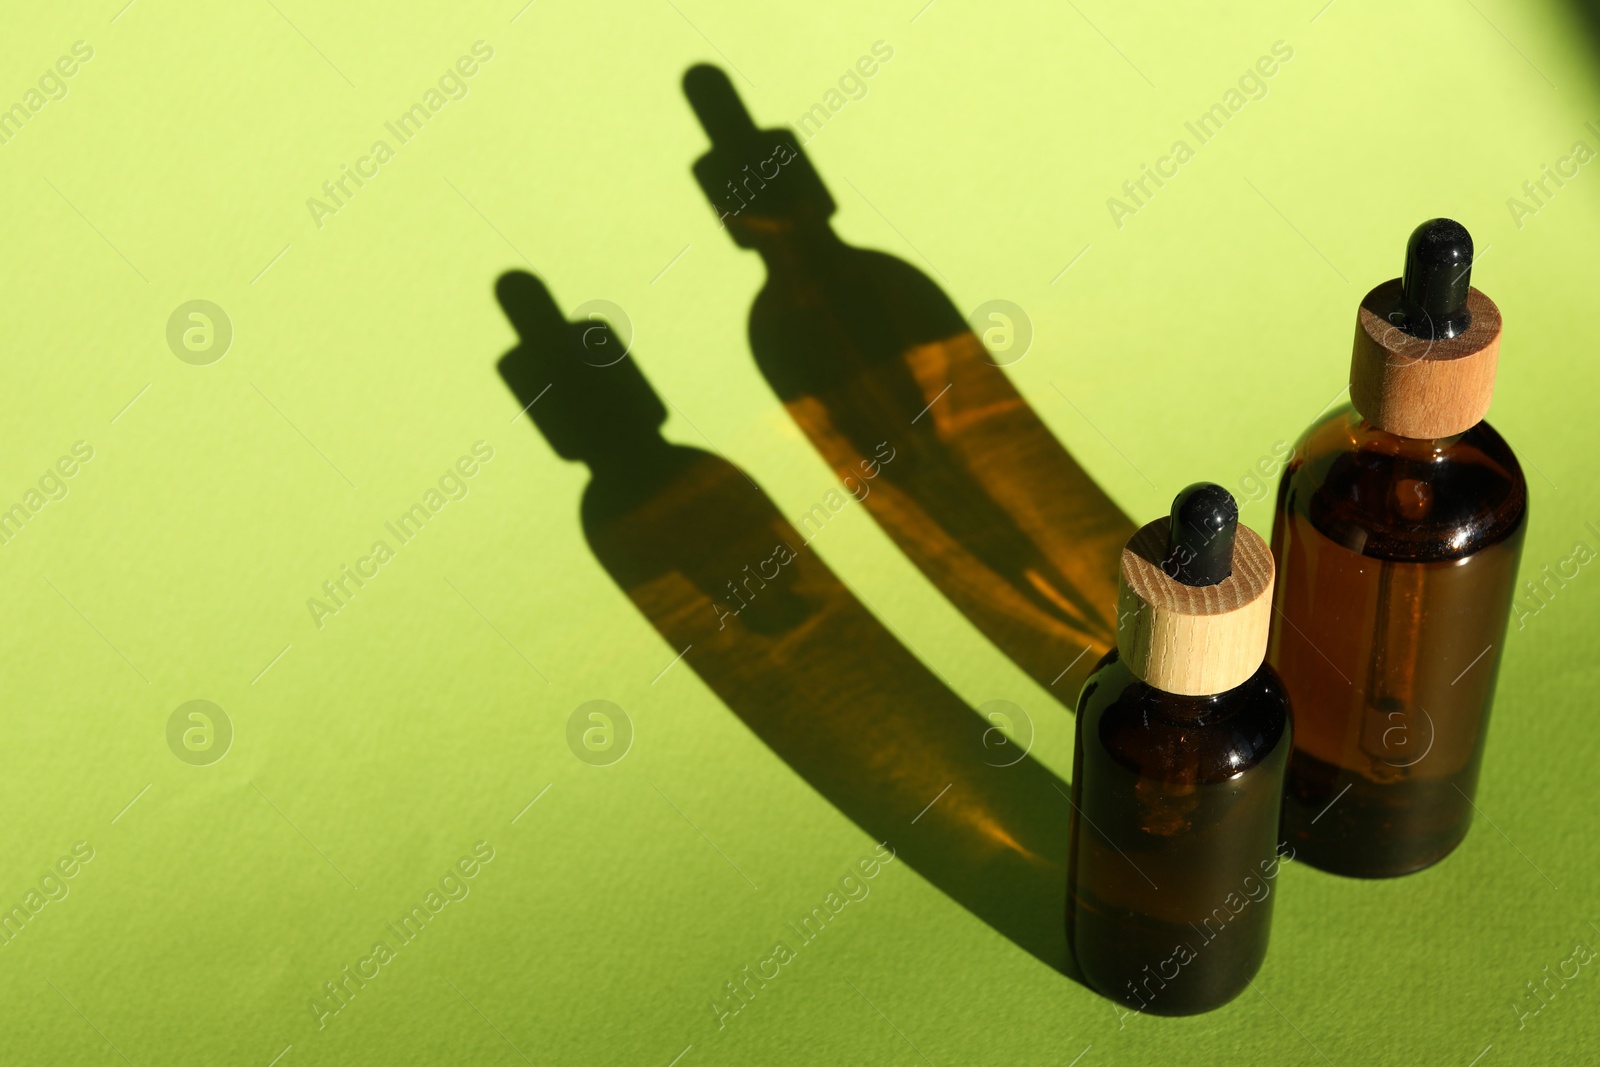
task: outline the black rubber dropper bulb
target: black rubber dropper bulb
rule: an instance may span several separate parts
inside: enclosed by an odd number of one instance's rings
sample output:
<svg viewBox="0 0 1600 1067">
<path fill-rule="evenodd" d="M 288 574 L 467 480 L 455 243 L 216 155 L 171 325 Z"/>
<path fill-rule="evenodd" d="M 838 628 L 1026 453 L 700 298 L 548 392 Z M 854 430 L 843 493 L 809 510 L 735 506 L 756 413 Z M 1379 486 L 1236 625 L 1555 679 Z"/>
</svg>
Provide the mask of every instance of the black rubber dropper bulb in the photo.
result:
<svg viewBox="0 0 1600 1067">
<path fill-rule="evenodd" d="M 1198 482 L 1187 487 L 1174 498 L 1171 511 L 1167 547 L 1161 568 L 1168 576 L 1188 586 L 1200 587 L 1218 584 L 1231 575 L 1234 544 L 1238 520 L 1238 507 L 1232 495 L 1223 487 L 1214 483 Z"/>
<path fill-rule="evenodd" d="M 1467 306 L 1473 257 L 1473 241 L 1465 227 L 1449 218 L 1436 218 L 1419 225 L 1409 237 L 1403 276 L 1400 326 L 1405 332 L 1424 340 L 1440 340 L 1454 337 L 1463 332 L 1472 320 Z"/>
</svg>

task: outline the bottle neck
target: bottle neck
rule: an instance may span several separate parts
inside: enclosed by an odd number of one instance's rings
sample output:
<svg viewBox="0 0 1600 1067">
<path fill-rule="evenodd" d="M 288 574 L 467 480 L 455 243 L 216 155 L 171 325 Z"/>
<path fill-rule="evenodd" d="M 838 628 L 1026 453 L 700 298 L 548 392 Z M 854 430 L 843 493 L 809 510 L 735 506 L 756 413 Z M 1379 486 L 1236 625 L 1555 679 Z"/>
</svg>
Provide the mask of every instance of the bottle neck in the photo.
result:
<svg viewBox="0 0 1600 1067">
<path fill-rule="evenodd" d="M 754 218 L 746 222 L 739 222 L 736 238 L 740 243 L 757 251 L 770 274 L 776 276 L 813 272 L 837 254 L 845 245 L 825 218 L 780 219 Z"/>
<path fill-rule="evenodd" d="M 1102 662 L 1101 667 L 1116 665 L 1118 669 L 1124 672 L 1129 683 L 1141 688 L 1148 698 L 1159 702 L 1162 716 L 1170 721 L 1179 722 L 1199 722 L 1216 713 L 1219 707 L 1218 700 L 1223 694 L 1183 695 L 1164 690 L 1140 678 L 1129 667 L 1119 644 Z"/>
<path fill-rule="evenodd" d="M 1352 408 L 1349 412 L 1354 436 L 1359 440 L 1367 441 L 1382 451 L 1400 458 L 1416 461 L 1427 461 L 1443 455 L 1460 441 L 1466 431 L 1438 438 L 1416 438 L 1399 435 L 1384 429 L 1373 423 Z"/>
<path fill-rule="evenodd" d="M 596 442 L 580 458 L 590 469 L 594 479 L 612 479 L 620 475 L 635 476 L 640 472 L 659 465 L 662 460 L 671 454 L 672 446 L 663 438 L 658 430 L 653 428 L 635 433 L 621 433 Z"/>
</svg>

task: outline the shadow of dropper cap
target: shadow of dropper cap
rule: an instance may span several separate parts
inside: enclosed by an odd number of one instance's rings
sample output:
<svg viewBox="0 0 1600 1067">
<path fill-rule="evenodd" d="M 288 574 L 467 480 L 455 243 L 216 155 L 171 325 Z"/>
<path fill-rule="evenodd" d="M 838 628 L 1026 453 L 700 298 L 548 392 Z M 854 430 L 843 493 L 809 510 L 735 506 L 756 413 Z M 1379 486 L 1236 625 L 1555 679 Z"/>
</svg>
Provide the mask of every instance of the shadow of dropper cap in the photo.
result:
<svg viewBox="0 0 1600 1067">
<path fill-rule="evenodd" d="M 560 457 L 591 462 L 626 452 L 641 440 L 657 437 L 667 411 L 629 354 L 615 355 L 626 350 L 607 324 L 598 320 L 575 322 L 567 320 L 540 279 L 523 271 L 504 273 L 496 282 L 496 297 L 519 336 L 519 344 L 499 360 L 500 375 Z"/>
<path fill-rule="evenodd" d="M 683 77 L 684 92 L 712 143 L 710 150 L 693 164 L 693 171 L 710 203 L 724 223 L 801 217 L 828 218 L 836 209 L 835 203 L 790 129 L 758 129 L 725 73 L 715 66 L 700 64 L 690 68 Z M 749 244 L 737 225 L 730 227 L 738 244 Z"/>
</svg>

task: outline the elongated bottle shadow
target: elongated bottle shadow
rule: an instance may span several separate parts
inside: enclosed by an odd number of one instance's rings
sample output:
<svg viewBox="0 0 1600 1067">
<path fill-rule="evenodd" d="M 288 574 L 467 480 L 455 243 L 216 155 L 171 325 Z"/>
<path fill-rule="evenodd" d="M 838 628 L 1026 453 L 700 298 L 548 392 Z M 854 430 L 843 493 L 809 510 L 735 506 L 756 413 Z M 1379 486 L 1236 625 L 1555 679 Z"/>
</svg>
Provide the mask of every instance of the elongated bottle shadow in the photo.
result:
<svg viewBox="0 0 1600 1067">
<path fill-rule="evenodd" d="M 596 352 L 621 352 L 613 338 L 593 336 L 604 324 L 567 322 L 538 278 L 520 271 L 500 277 L 496 294 L 522 341 L 499 361 L 500 374 L 559 456 L 588 464 L 592 475 L 579 509 L 584 533 L 599 562 L 684 661 L 791 768 L 872 837 L 883 842 L 944 893 L 1050 967 L 1075 978 L 1063 927 L 1069 803 L 1066 786 L 1038 761 L 985 747 L 986 723 L 892 636 L 828 567 L 743 471 L 713 453 L 668 442 L 659 433 L 667 411 L 630 356 L 588 360 Z"/>
<path fill-rule="evenodd" d="M 686 72 L 684 91 L 713 143 L 694 165 L 694 173 L 735 243 L 760 253 L 769 274 L 750 311 L 750 342 L 759 369 L 825 460 L 851 485 L 852 473 L 880 441 L 888 441 L 898 456 L 863 499 L 868 510 L 908 557 L 998 648 L 1071 709 L 1095 662 L 1113 645 L 1118 558 L 1135 526 L 1060 445 L 1003 373 L 947 296 L 926 275 L 892 255 L 848 246 L 830 228 L 835 201 L 788 130 L 758 130 L 723 71 L 702 64 Z"/>
</svg>

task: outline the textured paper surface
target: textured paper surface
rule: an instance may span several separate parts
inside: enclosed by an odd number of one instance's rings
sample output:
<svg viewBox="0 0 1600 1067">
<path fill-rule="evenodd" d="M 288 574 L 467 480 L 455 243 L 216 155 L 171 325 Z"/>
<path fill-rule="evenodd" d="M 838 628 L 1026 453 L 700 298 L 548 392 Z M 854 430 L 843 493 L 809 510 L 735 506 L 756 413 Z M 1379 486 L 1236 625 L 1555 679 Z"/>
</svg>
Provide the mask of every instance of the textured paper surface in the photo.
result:
<svg viewBox="0 0 1600 1067">
<path fill-rule="evenodd" d="M 719 1063 L 1571 1063 L 1600 1042 L 1600 965 L 1565 962 L 1600 939 L 1593 792 L 1600 501 L 1594 487 L 1594 249 L 1600 241 L 1600 165 L 1571 159 L 1575 142 L 1600 151 L 1595 45 L 1574 9 L 1551 3 L 1115 5 L 787 4 L 494 2 L 433 5 L 109 1 L 13 10 L 0 47 L 0 103 L 23 107 L 0 147 L 6 337 L 0 408 L 3 505 L 43 501 L 2 548 L 7 773 L 0 780 L 0 905 L 26 913 L 0 952 L 9 1061 L 88 1064 Z M 843 237 L 902 257 L 938 281 L 963 311 L 1003 298 L 1027 310 L 1035 341 L 1008 373 L 1057 436 L 1140 522 L 1199 477 L 1235 488 L 1249 523 L 1266 532 L 1277 457 L 1345 382 L 1357 300 L 1401 265 L 1404 237 L 1419 220 L 1447 213 L 1470 227 L 1482 256 L 1474 277 L 1507 319 L 1493 421 L 1524 458 L 1534 501 L 1524 577 L 1560 574 L 1509 635 L 1473 833 L 1447 863 L 1405 880 L 1366 885 L 1289 864 L 1280 879 L 1272 951 L 1252 991 L 1204 1018 L 1131 1018 L 1038 962 L 896 861 L 722 1024 L 712 1005 L 876 846 L 744 728 L 612 584 L 584 542 L 576 511 L 586 472 L 556 458 L 494 373 L 513 337 L 491 294 L 500 271 L 535 269 L 567 309 L 601 298 L 627 309 L 640 367 L 670 404 L 669 439 L 716 450 L 749 471 L 793 521 L 835 486 L 752 365 L 744 325 L 763 268 L 719 231 L 688 168 L 706 143 L 677 86 L 695 61 L 725 65 L 763 126 L 838 104 L 805 148 L 836 197 Z M 814 539 L 821 556 L 972 706 L 1005 699 L 1025 709 L 1037 758 L 1069 775 L 1072 719 L 947 605 L 856 507 Z M 583 764 L 567 746 L 568 717 L 590 699 L 626 709 L 632 748 L 610 767 Z M 195 366 L 168 348 L 168 317 L 191 299 L 222 307 L 233 331 L 223 359 Z M 168 720 L 195 699 L 223 708 L 233 735 L 225 758 L 204 767 L 175 757 Z M 1187 131 L 1278 43 L 1293 51 L 1207 141 Z M 386 131 L 465 57 L 473 71 L 404 144 Z M 336 613 L 317 618 L 306 604 L 348 566 L 376 573 Z M 384 525 L 457 484 L 466 488 L 403 543 Z M 893 49 L 856 98 L 828 95 L 879 40 Z M 369 175 L 331 215 L 306 206 L 345 166 Z M 336 1013 L 311 1007 L 348 968 L 371 975 Z M 1147 165 L 1173 174 L 1135 205 L 1121 189 Z M 416 907 L 427 922 L 409 943 L 390 929 Z"/>
</svg>

